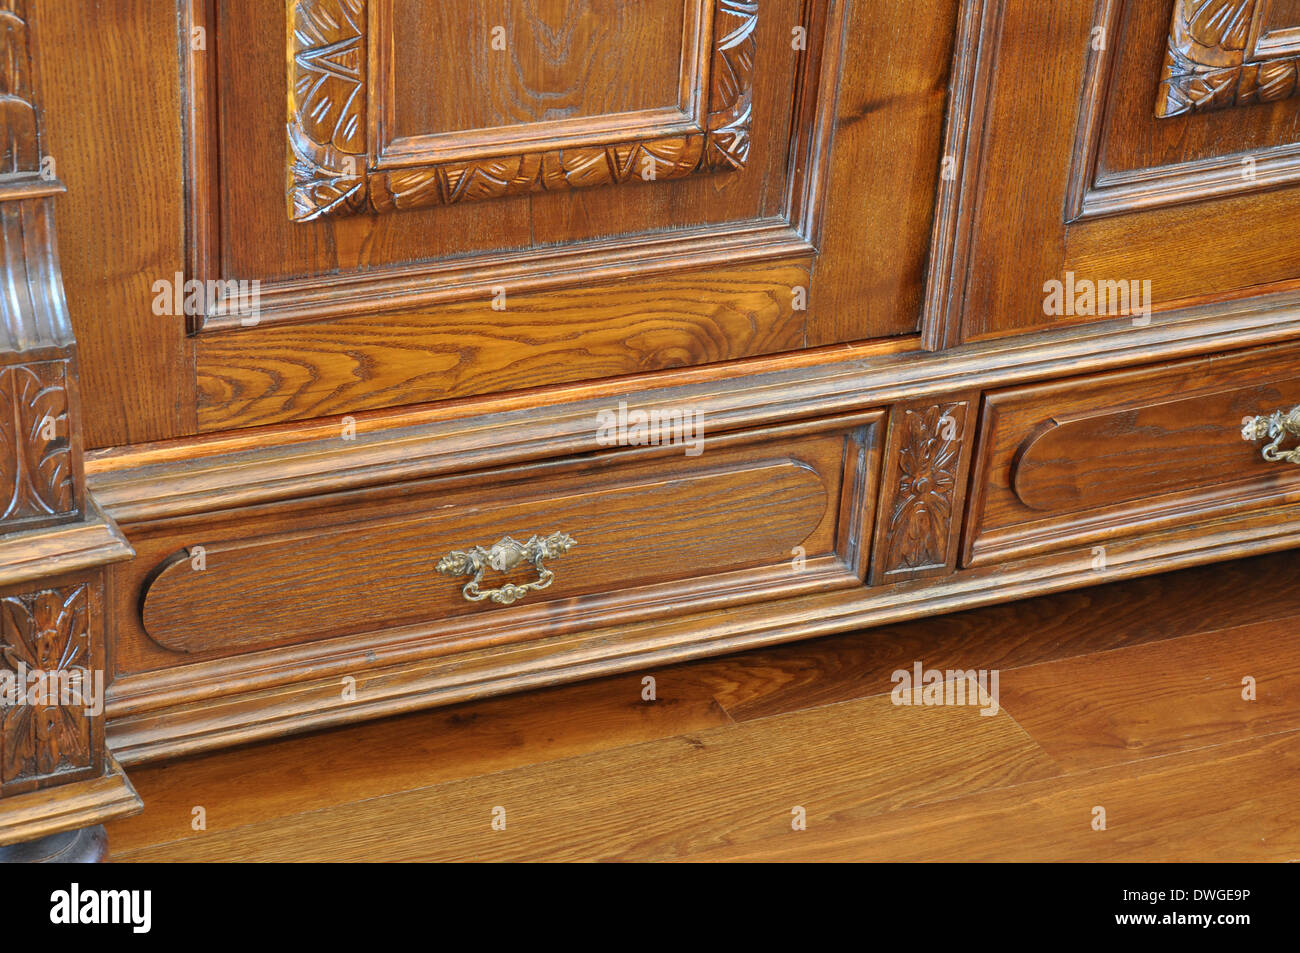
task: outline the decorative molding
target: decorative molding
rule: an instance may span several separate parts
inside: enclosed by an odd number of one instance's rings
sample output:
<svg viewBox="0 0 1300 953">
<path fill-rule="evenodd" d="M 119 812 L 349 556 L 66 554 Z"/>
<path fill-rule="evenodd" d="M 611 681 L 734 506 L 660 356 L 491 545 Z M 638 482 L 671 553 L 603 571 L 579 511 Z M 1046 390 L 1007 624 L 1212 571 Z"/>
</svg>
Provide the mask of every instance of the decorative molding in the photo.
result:
<svg viewBox="0 0 1300 953">
<path fill-rule="evenodd" d="M 291 649 L 300 663 L 304 651 L 336 652 L 340 639 L 415 646 L 415 631 L 435 626 L 442 637 L 501 637 L 501 625 L 525 637 L 541 628 L 584 624 L 582 617 L 614 612 L 625 618 L 674 614 L 678 602 L 736 599 L 734 572 L 740 571 L 749 595 L 759 599 L 792 585 L 856 584 L 845 569 L 848 538 L 827 547 L 826 520 L 853 518 L 833 493 L 848 485 L 873 507 L 875 467 L 858 472 L 859 462 L 875 454 L 844 449 L 844 436 L 871 444 L 883 415 L 872 413 L 807 422 L 762 433 L 710 435 L 707 460 L 702 466 L 671 445 L 622 448 L 611 456 L 607 474 L 594 483 L 575 460 L 555 464 L 547 479 L 521 492 L 515 483 L 485 484 L 470 491 L 445 484 L 429 487 L 426 496 L 345 513 L 340 520 L 303 512 L 282 533 L 226 539 L 225 524 L 214 514 L 207 527 L 215 534 L 201 543 L 206 568 L 194 570 L 195 545 L 182 535 L 144 579 L 139 603 L 142 634 L 167 651 L 195 655 L 314 643 L 319 649 Z M 440 573 L 469 567 L 455 555 L 437 558 L 480 532 L 498 533 L 517 525 L 551 526 L 565 514 L 581 520 L 581 546 L 552 566 L 563 585 L 543 598 L 529 599 L 487 628 L 472 598 L 487 589 L 462 589 L 468 579 L 450 580 Z M 627 523 L 649 509 L 673 513 L 639 549 L 635 568 L 607 556 L 625 548 Z M 573 542 L 558 535 L 527 543 L 526 561 L 554 557 Z M 487 552 L 463 554 L 501 573 L 514 569 L 509 543 Z M 792 581 L 785 555 L 801 543 L 809 546 L 808 567 Z M 724 534 L 743 513 L 756 525 L 742 540 Z M 674 569 L 682 552 L 699 550 L 688 574 Z M 771 560 L 739 571 L 749 560 Z M 723 534 L 709 547 L 698 540 Z M 658 461 L 654 474 L 644 468 L 650 459 Z"/>
<path fill-rule="evenodd" d="M 0 815 L 0 845 L 11 845 L 32 841 L 65 831 L 78 829 L 139 812 L 144 805 L 118 762 L 111 754 L 106 754 L 103 773 L 82 783 L 63 785 L 54 791 L 40 790 L 5 797 Z"/>
<path fill-rule="evenodd" d="M 20 692 L 27 687 L 19 675 L 33 672 L 65 679 L 77 695 L 72 704 L 62 705 L 43 691 L 32 693 L 23 703 L 5 707 L 0 725 L 0 787 L 5 793 L 63 773 L 96 768 L 94 737 L 91 716 L 85 711 L 89 703 L 81 689 L 93 675 L 87 583 L 0 598 L 0 668 L 10 673 Z"/>
<path fill-rule="evenodd" d="M 368 0 L 289 0 L 288 186 L 290 218 L 301 223 L 329 216 L 449 204 L 536 192 L 585 188 L 640 180 L 649 172 L 657 182 L 702 172 L 743 170 L 749 157 L 758 0 L 714 0 L 708 110 L 704 127 L 684 135 L 645 139 L 598 141 L 574 148 L 542 149 L 396 169 L 375 168 L 376 149 L 367 113 L 372 79 L 368 53 Z"/>
<path fill-rule="evenodd" d="M 152 684 L 153 674 L 123 678 L 110 713 L 109 741 L 117 757 L 129 764 L 185 755 L 311 729 L 318 729 L 504 693 L 620 672 L 645 671 L 653 667 L 896 622 L 1300 546 L 1300 522 L 1294 503 L 1247 514 L 1230 514 L 1133 539 L 1117 539 L 1109 544 L 1105 568 L 1097 569 L 1074 553 L 970 570 L 904 592 L 853 587 L 703 611 L 673 619 L 655 618 L 610 624 L 575 639 L 570 633 L 542 636 L 534 626 L 531 639 L 464 652 L 410 658 L 394 656 L 368 665 L 364 692 L 352 699 L 339 691 L 340 674 L 358 673 L 364 654 L 333 659 L 333 669 L 299 667 L 297 680 L 251 682 L 238 691 L 194 697 L 175 690 L 181 686 Z M 197 690 L 213 688 L 190 674 L 185 688 Z"/>
<path fill-rule="evenodd" d="M 1136 328 L 1129 318 L 1038 331 L 1028 335 L 986 341 L 943 354 L 917 352 L 915 338 L 809 354 L 806 364 L 774 371 L 764 359 L 555 389 L 546 404 L 496 394 L 445 405 L 384 410 L 358 415 L 356 441 L 339 441 L 337 422 L 299 422 L 269 427 L 258 441 L 238 433 L 213 436 L 198 444 L 182 442 L 162 447 L 123 447 L 89 454 L 90 483 L 97 501 L 122 524 L 226 510 L 247 505 L 600 451 L 591 419 L 612 400 L 626 399 L 647 410 L 697 407 L 715 435 L 890 404 L 925 394 L 946 394 L 977 383 L 988 389 L 1240 349 L 1300 338 L 1300 291 L 1287 291 L 1247 299 L 1212 302 L 1153 315 L 1150 325 Z"/>
<path fill-rule="evenodd" d="M 787 186 L 780 196 L 780 207 L 760 218 L 650 232 L 635 232 L 549 246 L 511 248 L 448 258 L 418 260 L 327 274 L 261 280 L 258 330 L 278 324 L 308 323 L 384 311 L 408 311 L 483 298 L 499 286 L 509 286 L 512 295 L 721 265 L 792 258 L 816 253 L 814 238 L 823 209 L 838 80 L 847 26 L 847 0 L 803 0 L 802 10 L 810 47 L 793 65 L 793 110 L 787 138 L 770 146 L 788 150 Z M 205 52 L 198 61 L 183 40 L 182 63 L 186 65 L 186 150 L 191 162 L 185 185 L 188 216 L 186 278 L 204 281 L 239 277 L 221 265 L 218 196 L 221 190 L 220 64 Z M 182 30 L 186 39 L 195 26 L 217 35 L 216 17 L 206 0 L 188 0 Z M 236 314 L 198 314 L 193 322 L 195 332 L 249 332 Z M 707 91 L 700 91 L 697 124 L 705 128 Z M 281 181 L 292 198 L 294 188 L 291 162 Z M 309 176 L 301 179 L 304 201 L 311 207 Z M 711 66 L 703 62 L 697 72 L 702 83 Z M 361 210 L 370 209 L 368 185 Z M 335 171 L 350 173 L 340 159 Z M 735 53 L 757 40 L 752 35 Z M 711 6 L 717 0 L 690 0 Z M 290 29 L 287 44 L 296 42 Z"/>
<path fill-rule="evenodd" d="M 964 0 L 955 39 L 940 174 L 920 327 L 924 349 L 935 352 L 961 343 L 963 310 L 973 244 L 974 214 L 981 196 L 981 163 L 1003 26 L 1005 0 Z"/>
<path fill-rule="evenodd" d="M 961 489 L 964 473 L 968 405 L 967 401 L 902 407 L 891 428 L 891 446 L 887 458 L 893 475 L 882 498 L 881 544 L 872 580 L 877 583 L 948 568 L 952 564 L 962 494 Z"/>
<path fill-rule="evenodd" d="M 63 189 L 43 160 L 39 102 L 33 87 L 35 52 L 24 0 L 0 0 L 0 263 L 0 467 L 0 671 L 6 676 L 0 708 L 0 844 L 6 845 L 76 829 L 140 807 L 139 800 L 114 765 L 105 763 L 102 711 L 105 649 L 102 616 L 105 563 L 134 555 L 128 543 L 85 492 L 78 401 L 76 344 L 67 310 L 55 237 L 53 203 Z M 7 858 L 40 855 L 40 847 L 5 852 Z"/>
<path fill-rule="evenodd" d="M 64 189 L 43 167 L 25 5 L 21 0 L 5 0 L 0 5 L 0 169 L 7 179 L 0 197 L 0 272 L 6 292 L 0 296 L 0 532 L 74 520 L 83 510 L 83 482 L 72 395 L 74 339 L 64 299 L 54 235 L 52 199 Z"/>
<path fill-rule="evenodd" d="M 69 440 L 69 405 L 66 387 L 67 361 L 51 361 L 0 367 L 0 521 L 8 530 L 27 520 L 74 514 L 78 511 Z"/>
<path fill-rule="evenodd" d="M 26 0 L 3 0 L 0 4 L 0 128 L 5 132 L 0 147 L 0 174 L 35 171 L 39 168 L 41 155 L 37 105 L 32 82 L 32 65 L 29 45 Z"/>
<path fill-rule="evenodd" d="M 289 37 L 289 85 L 288 120 L 290 216 L 295 221 L 307 221 L 326 215 L 358 213 L 366 208 L 366 0 L 290 0 L 288 7 Z"/>
<path fill-rule="evenodd" d="M 1102 50 L 1091 50 L 1086 72 L 1078 132 L 1067 189 L 1065 216 L 1068 223 L 1277 189 L 1300 182 L 1300 144 L 1283 144 L 1245 154 L 1232 153 L 1166 165 L 1118 171 L 1102 169 L 1101 156 L 1107 113 L 1107 98 L 1114 80 L 1119 44 L 1107 44 Z M 1108 36 L 1118 35 L 1126 0 L 1100 0 L 1094 29 Z M 1250 175 L 1243 174 L 1243 160 L 1251 159 Z"/>
<path fill-rule="evenodd" d="M 1158 119 L 1239 106 L 1280 101 L 1300 93 L 1300 44 L 1295 42 L 1269 43 L 1265 31 L 1272 0 L 1176 0 L 1156 112 Z"/>
<path fill-rule="evenodd" d="M 684 270 L 813 256 L 817 249 L 797 228 L 785 223 L 759 220 L 724 226 L 711 226 L 674 230 L 666 234 L 635 235 L 493 253 L 488 255 L 418 262 L 406 265 L 327 276 L 279 280 L 262 284 L 259 306 L 259 327 L 308 323 L 384 311 L 410 310 L 491 296 L 493 287 L 508 286 L 514 296 L 644 275 L 678 275 Z M 223 313 L 203 316 L 200 330 L 205 333 L 247 330 L 239 314 L 230 309 Z"/>
<path fill-rule="evenodd" d="M 1177 530 L 1193 521 L 1247 513 L 1296 500 L 1300 474 L 1267 465 L 1239 438 L 1244 416 L 1300 401 L 1300 344 L 1293 338 L 1273 346 L 1150 365 L 1099 375 L 997 390 L 984 397 L 972 499 L 966 510 L 962 566 L 993 566 L 1052 551 L 1092 560 L 1094 544 L 1108 547 L 1119 534 L 1135 537 L 1163 529 Z"/>
</svg>

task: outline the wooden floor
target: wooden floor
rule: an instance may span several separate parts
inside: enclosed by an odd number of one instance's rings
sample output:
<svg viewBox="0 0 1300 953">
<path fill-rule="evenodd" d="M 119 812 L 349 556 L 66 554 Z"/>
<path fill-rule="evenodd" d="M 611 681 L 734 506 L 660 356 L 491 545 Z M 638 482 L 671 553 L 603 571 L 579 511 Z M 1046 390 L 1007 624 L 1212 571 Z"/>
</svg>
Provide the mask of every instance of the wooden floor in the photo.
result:
<svg viewBox="0 0 1300 953">
<path fill-rule="evenodd" d="M 449 708 L 166 764 L 136 767 L 130 772 L 147 810 L 108 827 L 114 861 L 232 860 L 1298 860 L 1300 847 L 1300 553 L 1284 553 L 814 641 Z M 999 707 L 895 705 L 891 675 L 920 661 L 926 669 L 998 670 Z M 656 700 L 642 700 L 644 676 L 654 676 Z M 1255 700 L 1243 699 L 1244 681 L 1254 679 Z M 199 808 L 207 830 L 192 829 Z M 807 829 L 793 829 L 801 808 Z"/>
</svg>

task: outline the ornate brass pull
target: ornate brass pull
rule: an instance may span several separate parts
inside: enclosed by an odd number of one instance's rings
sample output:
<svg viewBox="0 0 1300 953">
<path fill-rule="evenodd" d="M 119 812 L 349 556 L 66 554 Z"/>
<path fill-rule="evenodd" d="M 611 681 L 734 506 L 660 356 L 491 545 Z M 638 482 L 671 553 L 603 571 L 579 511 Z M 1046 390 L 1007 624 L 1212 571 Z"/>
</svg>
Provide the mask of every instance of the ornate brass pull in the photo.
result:
<svg viewBox="0 0 1300 953">
<path fill-rule="evenodd" d="M 1289 450 L 1281 450 L 1281 444 L 1289 438 L 1300 440 L 1300 405 L 1290 411 L 1278 411 L 1270 415 L 1249 418 L 1243 423 L 1242 438 L 1250 442 L 1270 441 L 1262 450 L 1263 458 L 1270 462 L 1287 462 L 1300 465 L 1300 445 Z"/>
<path fill-rule="evenodd" d="M 478 545 L 467 551 L 455 551 L 441 558 L 436 567 L 438 572 L 455 576 L 469 575 L 474 577 L 461 589 L 465 600 L 476 602 L 488 599 L 497 604 L 511 605 L 529 593 L 550 587 L 555 574 L 542 564 L 545 559 L 565 555 L 577 542 L 566 534 L 558 532 L 546 537 L 533 536 L 525 543 L 519 543 L 507 535 L 489 549 Z M 501 572 L 508 572 L 525 563 L 531 563 L 538 572 L 538 580 L 520 585 L 507 583 L 498 588 L 484 590 L 479 587 L 488 568 Z"/>
</svg>

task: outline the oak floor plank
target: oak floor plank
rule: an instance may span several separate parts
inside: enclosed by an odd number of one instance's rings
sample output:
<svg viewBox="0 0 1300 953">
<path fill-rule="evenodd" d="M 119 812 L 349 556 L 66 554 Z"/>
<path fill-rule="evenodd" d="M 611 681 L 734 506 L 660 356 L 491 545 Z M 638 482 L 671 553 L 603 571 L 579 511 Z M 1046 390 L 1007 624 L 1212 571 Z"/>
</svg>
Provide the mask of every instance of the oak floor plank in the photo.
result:
<svg viewBox="0 0 1300 953">
<path fill-rule="evenodd" d="M 1290 732 L 1053 779 L 987 791 L 950 801 L 890 813 L 866 821 L 837 818 L 802 832 L 701 852 L 691 859 L 705 861 L 1080 861 L 1190 862 L 1201 861 L 1294 861 L 1300 859 L 1300 732 Z M 1095 807 L 1105 808 L 1106 830 L 1093 830 Z"/>
<path fill-rule="evenodd" d="M 1000 704 L 1067 771 L 1078 771 L 1300 728 L 1300 617 L 1245 626 L 1001 672 Z M 1246 700 L 1243 678 L 1253 678 L 1254 700 Z"/>
<path fill-rule="evenodd" d="M 314 860 L 361 861 L 381 854 L 390 860 L 662 860 L 688 857 L 699 851 L 760 841 L 791 827 L 794 807 L 805 807 L 810 824 L 873 818 L 883 813 L 988 787 L 1053 776 L 1060 771 L 1007 715 L 982 716 L 976 707 L 931 708 L 895 706 L 887 696 L 879 696 L 521 768 L 252 824 L 239 829 L 115 854 L 115 860 Z M 505 808 L 506 830 L 492 830 L 492 811 Z"/>
<path fill-rule="evenodd" d="M 130 778 L 147 806 L 143 813 L 112 822 L 107 827 L 114 854 L 181 838 L 211 836 L 215 832 L 347 801 L 360 800 L 456 779 L 687 733 L 730 723 L 728 717 L 707 692 L 692 692 L 682 682 L 650 703 L 642 700 L 640 678 L 622 676 L 398 717 L 166 763 L 131 768 Z M 205 808 L 206 832 L 194 832 L 191 825 L 195 806 Z"/>
<path fill-rule="evenodd" d="M 1253 622 L 1300 615 L 1300 559 L 1287 552 L 1090 588 L 750 652 L 720 660 L 706 660 L 655 673 L 661 685 L 703 682 L 733 718 L 739 721 L 891 691 L 893 671 L 911 668 L 916 659 L 935 669 L 1009 669 L 1170 639 Z M 1269 599 L 1242 598 L 1248 592 L 1269 593 Z"/>
</svg>

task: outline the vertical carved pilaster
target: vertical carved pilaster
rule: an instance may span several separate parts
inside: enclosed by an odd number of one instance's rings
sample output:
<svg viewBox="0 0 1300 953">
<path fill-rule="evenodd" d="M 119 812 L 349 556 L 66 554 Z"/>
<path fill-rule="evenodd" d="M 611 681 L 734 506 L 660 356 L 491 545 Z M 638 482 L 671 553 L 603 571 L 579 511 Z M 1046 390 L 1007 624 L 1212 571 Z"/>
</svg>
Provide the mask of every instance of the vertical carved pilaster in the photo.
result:
<svg viewBox="0 0 1300 953">
<path fill-rule="evenodd" d="M 944 573 L 954 568 L 970 453 L 969 431 L 973 398 L 939 402 L 925 402 L 897 407 L 892 414 L 872 575 L 873 585 Z"/>
<path fill-rule="evenodd" d="M 106 651 L 102 619 L 104 564 L 134 555 L 116 526 L 96 508 L 85 492 L 78 402 L 76 347 L 64 296 L 54 236 L 53 202 L 63 190 L 42 152 L 38 102 L 33 85 L 35 56 L 26 0 L 0 0 L 0 289 L 0 476 L 0 846 L 53 837 L 66 847 L 69 832 L 139 808 L 139 799 L 105 752 L 102 709 Z M 0 857 L 73 856 L 62 848 L 0 851 Z M 96 848 L 77 855 L 94 858 L 103 854 L 101 834 L 82 839 Z"/>
</svg>

